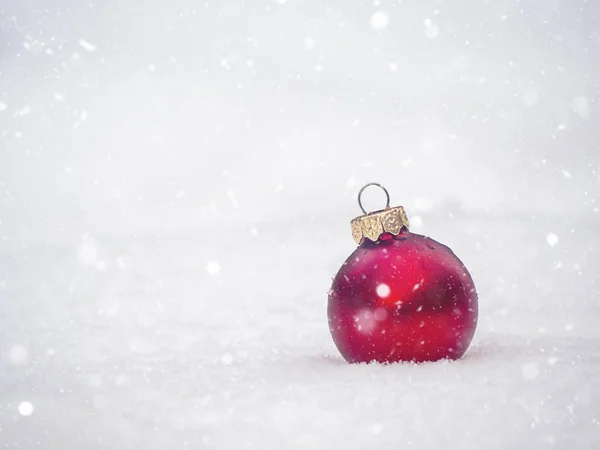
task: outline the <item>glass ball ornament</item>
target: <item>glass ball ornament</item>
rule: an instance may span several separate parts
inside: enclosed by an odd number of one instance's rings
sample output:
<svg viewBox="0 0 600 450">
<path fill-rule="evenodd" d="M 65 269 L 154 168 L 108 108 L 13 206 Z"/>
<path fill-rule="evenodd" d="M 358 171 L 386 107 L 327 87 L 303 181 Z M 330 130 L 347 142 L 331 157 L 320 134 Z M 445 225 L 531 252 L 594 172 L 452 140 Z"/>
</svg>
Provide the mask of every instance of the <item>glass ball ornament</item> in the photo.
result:
<svg viewBox="0 0 600 450">
<path fill-rule="evenodd" d="M 467 350 L 475 332 L 478 314 L 478 300 L 474 283 L 467 269 L 450 248 L 428 237 L 412 233 L 408 230 L 409 222 L 402 206 L 390 208 L 388 191 L 377 183 L 369 183 L 360 190 L 358 200 L 364 215 L 351 220 L 352 234 L 358 246 L 343 264 L 334 278 L 328 297 L 328 323 L 334 342 L 343 357 L 350 363 L 372 362 L 389 363 L 404 361 L 420 362 L 460 358 Z M 365 188 L 372 185 L 379 186 L 387 196 L 387 208 L 367 214 L 362 206 L 361 196 Z"/>
</svg>

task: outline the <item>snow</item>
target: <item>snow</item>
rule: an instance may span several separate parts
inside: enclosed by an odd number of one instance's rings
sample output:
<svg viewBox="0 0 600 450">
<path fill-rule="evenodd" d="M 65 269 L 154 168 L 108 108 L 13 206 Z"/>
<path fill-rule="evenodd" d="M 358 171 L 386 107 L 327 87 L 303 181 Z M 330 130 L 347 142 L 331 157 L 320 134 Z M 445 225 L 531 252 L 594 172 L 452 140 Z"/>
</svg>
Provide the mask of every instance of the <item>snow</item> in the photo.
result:
<svg viewBox="0 0 600 450">
<path fill-rule="evenodd" d="M 9 358 L 11 363 L 17 365 L 25 364 L 27 362 L 28 356 L 27 350 L 24 346 L 16 344 L 11 347 L 9 351 Z"/>
<path fill-rule="evenodd" d="M 221 269 L 221 267 L 219 263 L 215 261 L 210 261 L 206 266 L 206 271 L 211 275 L 215 275 L 219 273 Z"/>
<path fill-rule="evenodd" d="M 383 298 L 388 297 L 390 293 L 390 289 L 388 285 L 384 283 L 379 283 L 376 288 L 376 292 L 378 296 Z"/>
<path fill-rule="evenodd" d="M 21 116 L 24 116 L 29 114 L 31 112 L 31 108 L 29 106 L 25 106 L 17 113 Z"/>
<path fill-rule="evenodd" d="M 319 447 L 350 448 L 411 442 L 420 448 L 452 442 L 450 448 L 467 448 L 474 443 L 483 448 L 538 448 L 552 438 L 561 449 L 573 443 L 591 449 L 597 438 L 599 333 L 595 324 L 599 306 L 593 295 L 595 272 L 582 279 L 570 266 L 585 254 L 591 269 L 600 259 L 580 245 L 598 235 L 594 227 L 580 224 L 581 234 L 574 234 L 573 254 L 561 254 L 565 264 L 557 278 L 551 255 L 527 235 L 539 233 L 539 227 L 524 218 L 511 221 L 477 216 L 444 222 L 441 217 L 430 217 L 427 232 L 451 246 L 469 266 L 480 293 L 481 317 L 473 345 L 462 361 L 417 365 L 348 365 L 341 359 L 329 337 L 324 306 L 330 279 L 354 245 L 340 216 L 340 238 L 324 220 L 290 234 L 291 222 L 262 225 L 263 232 L 253 237 L 232 226 L 221 225 L 222 239 L 206 240 L 206 230 L 133 239 L 126 234 L 98 236 L 97 241 L 109 260 L 126 251 L 132 261 L 130 272 L 111 267 L 101 273 L 69 256 L 77 252 L 77 245 L 57 241 L 3 251 L 3 260 L 12 260 L 2 305 L 4 343 L 28 347 L 27 364 L 14 365 L 9 359 L 2 364 L 2 384 L 15 386 L 2 396 L 2 423 L 6 441 L 31 449 L 37 441 L 81 448 L 129 448 L 162 448 L 187 442 L 189 446 L 287 448 Z M 207 253 L 219 253 L 228 267 L 227 276 L 214 277 L 202 270 L 202 261 Z M 35 406 L 36 422 L 20 423 L 12 408 L 25 398 Z M 378 314 L 365 311 L 356 324 L 364 330 L 375 325 Z M 485 250 L 478 250 L 473 241 L 480 236 Z"/>
<path fill-rule="evenodd" d="M 21 415 L 26 417 L 32 415 L 35 409 L 34 409 L 33 405 L 29 402 L 21 402 L 18 407 L 18 410 Z"/>
<path fill-rule="evenodd" d="M 37 0 L 10 3 L 0 27 L 0 296 L 0 447 L 9 449 L 146 450 L 198 448 L 325 449 L 405 448 L 486 449 L 600 448 L 600 328 L 598 193 L 598 103 L 600 63 L 592 2 L 575 1 L 569 8 L 556 8 L 555 2 L 506 1 L 451 8 L 441 2 L 285 2 L 163 2 L 147 1 L 59 2 L 54 6 Z M 428 235 L 452 248 L 472 273 L 479 295 L 481 318 L 471 347 L 461 361 L 426 364 L 348 365 L 337 352 L 327 326 L 326 303 L 332 277 L 355 247 L 348 222 L 361 213 L 356 202 L 357 189 L 371 181 L 381 182 L 390 192 L 392 206 L 404 204 L 415 232 Z M 361 331 L 376 326 L 386 312 L 363 310 L 356 318 Z M 386 198 L 376 189 L 364 192 L 367 209 L 379 209 Z"/>
<path fill-rule="evenodd" d="M 85 50 L 89 52 L 93 52 L 97 50 L 97 47 L 89 42 L 83 39 L 80 39 L 79 42 L 80 46 Z"/>
<path fill-rule="evenodd" d="M 429 19 L 425 19 L 424 22 L 425 30 L 424 32 L 426 37 L 430 39 L 434 39 L 438 37 L 439 33 L 439 27 L 432 23 L 433 22 Z"/>
<path fill-rule="evenodd" d="M 572 178 L 572 174 L 570 172 L 563 168 L 561 168 L 561 172 L 565 178 L 570 179 Z"/>
<path fill-rule="evenodd" d="M 226 365 L 230 365 L 232 364 L 234 360 L 232 355 L 227 353 L 221 357 L 221 362 Z"/>
<path fill-rule="evenodd" d="M 536 364 L 534 363 L 528 363 L 524 365 L 523 364 L 522 370 L 523 376 L 528 380 L 533 380 L 538 377 L 538 376 L 540 372 Z"/>
<path fill-rule="evenodd" d="M 552 247 L 556 246 L 557 242 L 558 244 L 559 239 L 557 235 L 553 233 L 548 233 L 546 236 L 546 240 L 549 246 L 550 245 Z"/>
<path fill-rule="evenodd" d="M 309 37 L 306 37 L 304 41 L 304 46 L 306 50 L 311 50 L 315 48 L 316 44 L 315 40 Z"/>
<path fill-rule="evenodd" d="M 590 109 L 588 101 L 584 96 L 578 96 L 572 99 L 572 107 L 574 112 L 579 115 L 583 119 L 587 119 L 590 115 Z"/>
<path fill-rule="evenodd" d="M 423 221 L 422 217 L 421 216 L 413 215 L 410 218 L 410 222 L 411 229 L 420 229 L 422 225 Z"/>
<path fill-rule="evenodd" d="M 387 14 L 385 12 L 381 11 L 377 11 L 371 16 L 370 21 L 370 25 L 376 30 L 381 30 L 387 27 L 387 26 L 389 22 L 389 18 Z"/>
<path fill-rule="evenodd" d="M 92 265 L 96 263 L 98 258 L 99 250 L 98 246 L 94 239 L 86 235 L 84 235 L 81 240 L 78 251 L 78 255 L 79 261 L 83 264 L 88 265 Z"/>
</svg>

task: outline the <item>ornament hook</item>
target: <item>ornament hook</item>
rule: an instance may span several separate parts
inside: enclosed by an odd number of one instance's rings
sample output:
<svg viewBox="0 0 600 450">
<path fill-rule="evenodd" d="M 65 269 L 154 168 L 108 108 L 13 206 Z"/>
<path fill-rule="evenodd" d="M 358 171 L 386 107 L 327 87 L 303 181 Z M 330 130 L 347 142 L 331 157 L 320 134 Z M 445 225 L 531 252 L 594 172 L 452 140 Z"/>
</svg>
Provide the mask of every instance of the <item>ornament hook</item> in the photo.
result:
<svg viewBox="0 0 600 450">
<path fill-rule="evenodd" d="M 375 182 L 371 182 L 363 186 L 360 190 L 358 194 L 358 202 L 359 206 L 364 214 L 368 214 L 364 208 L 361 200 L 362 194 L 365 189 L 370 186 L 376 186 L 383 190 L 386 196 L 386 204 L 385 209 L 389 209 L 390 207 L 390 197 L 388 192 L 385 187 L 384 187 L 380 184 Z"/>
</svg>

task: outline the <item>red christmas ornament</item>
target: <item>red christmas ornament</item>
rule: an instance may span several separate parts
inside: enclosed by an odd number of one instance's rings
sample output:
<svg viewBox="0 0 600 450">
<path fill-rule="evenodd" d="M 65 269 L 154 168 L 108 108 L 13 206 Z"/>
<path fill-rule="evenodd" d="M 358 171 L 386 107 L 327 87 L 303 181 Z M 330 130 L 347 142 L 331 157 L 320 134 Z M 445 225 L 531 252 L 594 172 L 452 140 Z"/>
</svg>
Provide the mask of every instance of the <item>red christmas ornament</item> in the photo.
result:
<svg viewBox="0 0 600 450">
<path fill-rule="evenodd" d="M 408 220 L 402 206 L 390 208 L 388 191 L 377 183 L 369 183 L 361 189 L 358 196 L 359 205 L 365 214 L 352 220 L 352 234 L 359 246 L 344 263 L 335 277 L 329 293 L 328 306 L 329 327 L 335 344 L 344 358 L 353 363 L 376 361 L 383 363 L 406 361 L 420 362 L 460 358 L 468 348 L 476 328 L 478 312 L 477 295 L 473 281 L 465 266 L 448 247 L 429 238 L 408 232 Z M 369 185 L 376 185 L 383 189 L 387 197 L 386 209 L 366 214 L 361 202 L 361 193 Z"/>
</svg>

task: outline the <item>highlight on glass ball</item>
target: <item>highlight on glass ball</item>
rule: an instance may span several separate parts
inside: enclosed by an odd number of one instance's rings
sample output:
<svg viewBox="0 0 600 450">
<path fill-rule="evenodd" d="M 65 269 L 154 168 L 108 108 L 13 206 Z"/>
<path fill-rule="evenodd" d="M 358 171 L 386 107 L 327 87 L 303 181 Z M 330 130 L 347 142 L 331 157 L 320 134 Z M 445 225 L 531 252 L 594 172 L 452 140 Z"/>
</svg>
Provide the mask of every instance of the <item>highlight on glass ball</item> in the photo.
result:
<svg viewBox="0 0 600 450">
<path fill-rule="evenodd" d="M 402 206 L 391 207 L 388 191 L 378 183 L 369 183 L 360 190 L 358 197 L 359 205 L 364 214 L 351 221 L 352 235 L 358 246 L 342 265 L 333 281 L 328 297 L 328 315 L 329 327 L 335 344 L 343 357 L 350 363 L 374 362 L 387 363 L 406 361 L 421 362 L 460 358 L 467 350 L 475 332 L 478 315 L 478 301 L 474 283 L 467 269 L 450 248 L 428 237 L 409 232 L 409 220 Z M 362 204 L 362 194 L 368 186 L 377 186 L 384 191 L 388 201 L 384 209 L 367 213 Z"/>
</svg>

